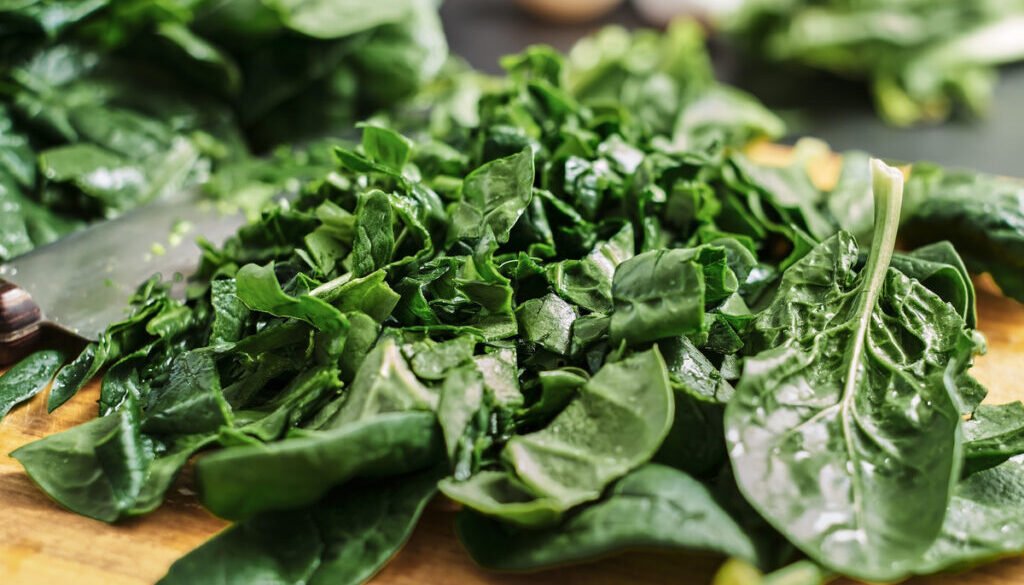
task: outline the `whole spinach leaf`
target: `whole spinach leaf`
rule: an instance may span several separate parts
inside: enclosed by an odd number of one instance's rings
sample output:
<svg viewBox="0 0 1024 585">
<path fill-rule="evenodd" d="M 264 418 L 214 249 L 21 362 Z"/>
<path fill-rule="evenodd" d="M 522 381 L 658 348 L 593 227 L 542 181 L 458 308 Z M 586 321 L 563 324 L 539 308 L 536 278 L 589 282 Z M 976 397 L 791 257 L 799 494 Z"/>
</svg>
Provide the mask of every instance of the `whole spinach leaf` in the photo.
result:
<svg viewBox="0 0 1024 585">
<path fill-rule="evenodd" d="M 751 504 L 798 547 L 826 567 L 860 578 L 886 580 L 906 576 L 940 532 L 947 503 L 959 473 L 962 450 L 956 381 L 975 349 L 959 314 L 923 286 L 888 267 L 895 240 L 902 195 L 902 174 L 873 160 L 876 219 L 871 255 L 861 274 L 855 274 L 856 246 L 851 236 L 842 232 L 826 241 L 787 271 L 774 303 L 753 323 L 760 340 L 752 349 L 764 351 L 746 360 L 743 376 L 725 413 L 726 437 L 738 485 Z M 929 307 L 922 312 L 909 308 L 917 306 Z"/>
</svg>

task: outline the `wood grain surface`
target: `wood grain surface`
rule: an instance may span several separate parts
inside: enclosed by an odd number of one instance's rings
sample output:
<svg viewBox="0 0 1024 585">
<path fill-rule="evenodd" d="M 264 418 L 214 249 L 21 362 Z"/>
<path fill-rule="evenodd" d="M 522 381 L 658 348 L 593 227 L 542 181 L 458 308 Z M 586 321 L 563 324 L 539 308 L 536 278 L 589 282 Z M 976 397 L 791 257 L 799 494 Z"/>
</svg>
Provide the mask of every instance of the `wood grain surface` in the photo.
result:
<svg viewBox="0 0 1024 585">
<path fill-rule="evenodd" d="M 20 465 L 7 454 L 21 445 L 95 417 L 99 388 L 96 380 L 51 416 L 45 412 L 45 393 L 14 410 L 0 425 L 0 585 L 150 585 L 161 577 L 173 561 L 227 525 L 207 512 L 197 501 L 187 469 L 171 489 L 164 506 L 148 516 L 110 525 L 68 512 L 49 499 L 27 478 Z M 379 585 L 539 585 L 708 584 L 721 558 L 652 552 L 630 552 L 593 563 L 528 575 L 487 573 L 475 567 L 456 540 L 453 528 L 454 510 L 440 499 L 430 506 L 407 546 L 372 582 Z M 979 358 L 973 372 L 990 390 L 988 402 L 1001 403 L 1024 398 L 1024 306 L 1001 296 L 989 279 L 981 278 L 978 282 L 979 327 L 989 341 L 989 353 Z M 1006 560 L 959 575 L 947 575 L 911 580 L 912 585 L 1024 585 L 1024 557 Z"/>
</svg>

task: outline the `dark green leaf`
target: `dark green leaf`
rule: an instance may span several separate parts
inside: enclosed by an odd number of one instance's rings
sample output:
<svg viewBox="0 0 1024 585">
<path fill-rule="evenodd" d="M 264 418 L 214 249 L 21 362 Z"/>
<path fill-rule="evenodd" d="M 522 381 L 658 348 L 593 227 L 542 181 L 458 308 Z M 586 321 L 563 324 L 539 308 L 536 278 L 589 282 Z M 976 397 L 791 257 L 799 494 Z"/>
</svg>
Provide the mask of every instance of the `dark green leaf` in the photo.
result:
<svg viewBox="0 0 1024 585">
<path fill-rule="evenodd" d="M 534 570 L 588 560 L 617 552 L 639 548 L 678 549 L 716 552 L 755 561 L 756 557 L 754 546 L 742 529 L 717 502 L 705 486 L 683 473 L 660 465 L 648 464 L 623 477 L 611 489 L 605 498 L 551 528 L 536 530 L 509 527 L 479 514 L 464 512 L 458 518 L 459 537 L 477 563 L 485 567 L 500 570 Z"/>
<path fill-rule="evenodd" d="M 996 406 L 983 404 L 975 409 L 970 420 L 964 422 L 963 426 L 964 440 L 965 474 L 969 474 L 995 466 L 1012 457 L 1024 453 L 1024 405 L 1020 401 Z"/>
<path fill-rule="evenodd" d="M 907 576 L 941 529 L 946 506 L 961 465 L 960 414 L 955 398 L 955 381 L 972 356 L 973 344 L 960 316 L 950 306 L 915 281 L 887 267 L 894 243 L 902 192 L 902 175 L 875 161 L 876 226 L 871 255 L 861 275 L 853 271 L 857 256 L 855 241 L 845 232 L 830 238 L 787 271 L 775 301 L 754 323 L 767 345 L 756 345 L 759 354 L 748 359 L 734 398 L 727 406 L 725 420 L 730 456 L 740 490 L 761 514 L 803 551 L 826 567 L 863 579 L 886 580 Z"/>
<path fill-rule="evenodd" d="M 263 511 L 299 508 L 314 503 L 333 487 L 358 477 L 386 477 L 421 469 L 438 461 L 443 451 L 441 436 L 433 412 L 399 412 L 385 414 L 344 425 L 329 431 L 305 431 L 273 444 L 230 448 L 204 457 L 197 463 L 197 477 L 203 502 L 211 511 L 225 518 L 244 519 Z"/>
<path fill-rule="evenodd" d="M 538 494 L 556 502 L 563 510 L 598 497 L 606 485 L 649 459 L 660 445 L 670 428 L 673 415 L 673 402 L 664 361 L 656 348 L 607 365 L 581 388 L 579 396 L 542 431 L 513 437 L 506 445 L 503 457 L 514 469 L 518 477 Z"/>
<path fill-rule="evenodd" d="M 1024 552 L 1024 505 L 1024 463 L 1018 456 L 990 469 L 978 472 L 963 480 L 956 488 L 950 501 L 941 532 L 935 542 L 922 556 L 913 569 L 917 574 L 927 574 L 950 569 L 963 569 L 987 561 Z"/>
<path fill-rule="evenodd" d="M 488 227 L 500 244 L 508 241 L 510 231 L 528 206 L 532 198 L 534 179 L 533 153 L 528 149 L 507 157 L 489 162 L 470 173 L 463 182 L 461 199 L 451 211 L 452 218 L 450 239 L 479 238 L 483 236 Z"/>
<path fill-rule="evenodd" d="M 19 362 L 0 377 L 0 421 L 16 405 L 31 398 L 46 388 L 53 379 L 64 360 L 63 354 L 55 350 L 36 351 Z"/>
</svg>

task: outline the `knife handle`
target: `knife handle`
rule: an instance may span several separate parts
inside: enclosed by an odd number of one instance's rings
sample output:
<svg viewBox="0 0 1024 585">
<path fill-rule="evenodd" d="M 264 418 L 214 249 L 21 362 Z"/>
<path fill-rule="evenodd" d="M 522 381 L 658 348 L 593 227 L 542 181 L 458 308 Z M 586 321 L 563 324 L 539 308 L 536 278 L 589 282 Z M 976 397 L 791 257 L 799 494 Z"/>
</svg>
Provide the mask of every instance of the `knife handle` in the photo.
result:
<svg viewBox="0 0 1024 585">
<path fill-rule="evenodd" d="M 25 356 L 40 338 L 43 313 L 27 292 L 11 282 L 0 279 L 0 365 L 12 363 Z"/>
</svg>

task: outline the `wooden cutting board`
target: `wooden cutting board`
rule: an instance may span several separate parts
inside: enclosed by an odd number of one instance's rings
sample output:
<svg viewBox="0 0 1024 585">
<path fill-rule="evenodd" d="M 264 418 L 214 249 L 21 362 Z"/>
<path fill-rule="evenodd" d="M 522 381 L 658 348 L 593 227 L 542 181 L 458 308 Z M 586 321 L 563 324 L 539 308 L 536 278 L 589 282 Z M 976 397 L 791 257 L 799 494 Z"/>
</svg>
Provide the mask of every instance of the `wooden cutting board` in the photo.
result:
<svg viewBox="0 0 1024 585">
<path fill-rule="evenodd" d="M 25 475 L 20 465 L 6 454 L 26 443 L 94 418 L 99 389 L 96 380 L 51 416 L 45 412 L 45 393 L 14 410 L 0 425 L 0 585 L 151 585 L 163 575 L 171 563 L 227 525 L 204 510 L 196 498 L 188 470 L 173 486 L 163 507 L 148 516 L 110 525 L 68 512 L 46 497 Z M 476 568 L 454 536 L 454 509 L 437 501 L 428 509 L 407 546 L 372 582 L 381 585 L 602 585 L 707 584 L 722 559 L 714 557 L 650 552 L 631 552 L 588 564 L 529 575 L 488 573 Z M 973 372 L 990 390 L 988 402 L 999 403 L 1024 399 L 1024 306 L 1001 296 L 990 280 L 978 279 L 979 328 L 990 342 L 988 354 L 979 358 Z M 1014 585 L 1024 583 L 1024 557 L 1016 557 L 966 573 L 911 580 L 912 585 Z M 835 177 L 836 165 L 821 165 L 818 176 Z M 763 152 L 767 159 L 779 152 Z"/>
</svg>

